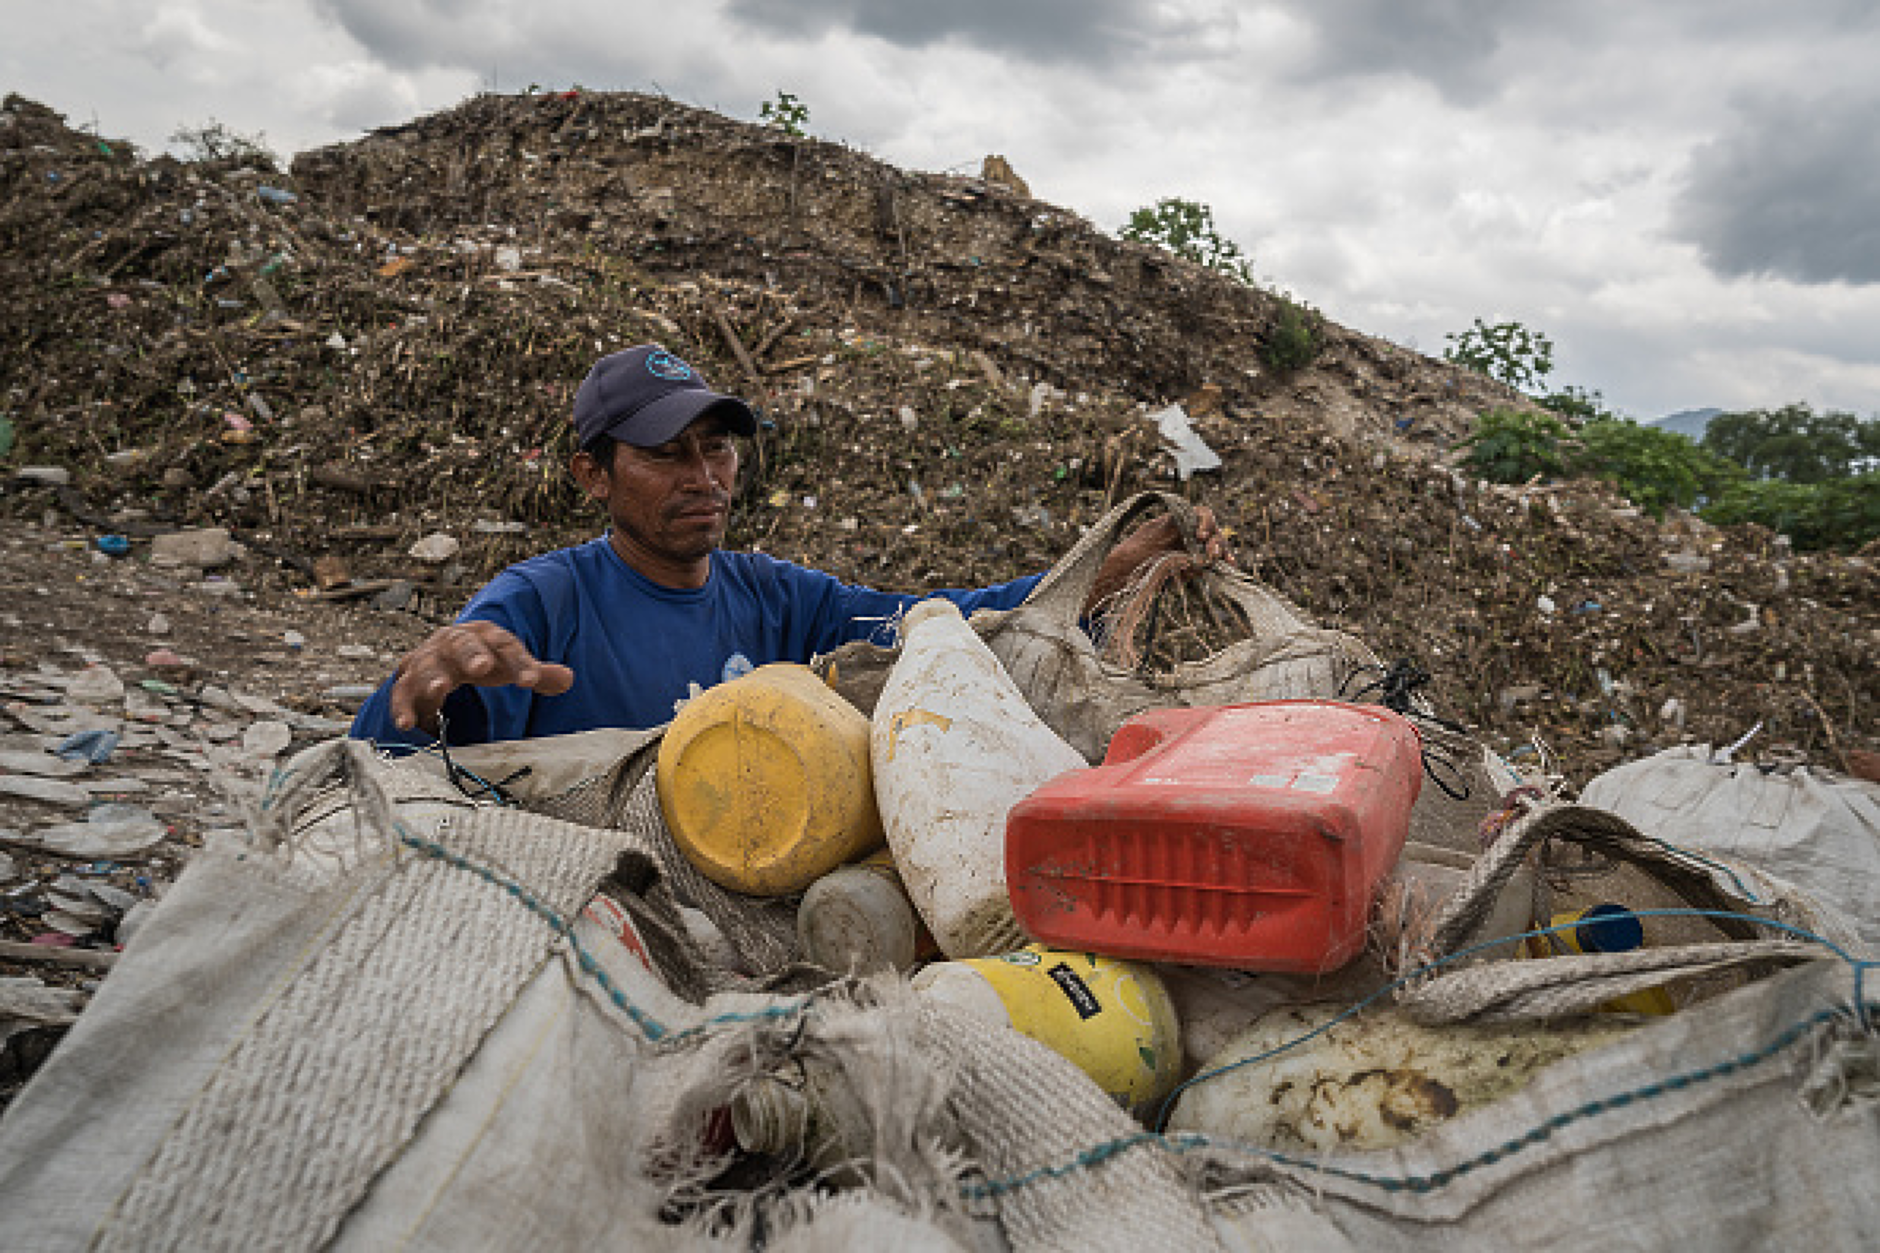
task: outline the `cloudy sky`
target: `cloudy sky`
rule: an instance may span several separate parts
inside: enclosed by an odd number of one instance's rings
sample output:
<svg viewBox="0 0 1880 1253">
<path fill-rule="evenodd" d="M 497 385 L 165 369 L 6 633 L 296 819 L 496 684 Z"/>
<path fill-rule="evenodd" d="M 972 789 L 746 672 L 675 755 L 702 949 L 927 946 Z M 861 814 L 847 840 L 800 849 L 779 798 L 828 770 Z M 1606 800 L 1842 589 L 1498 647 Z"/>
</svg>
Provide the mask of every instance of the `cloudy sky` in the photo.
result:
<svg viewBox="0 0 1880 1253">
<path fill-rule="evenodd" d="M 975 173 L 985 153 L 1003 153 L 1038 195 L 1114 231 L 1134 208 L 1171 196 L 1204 202 L 1265 283 L 1284 288 L 1346 325 L 1436 355 L 1476 318 L 1518 321 L 1556 341 L 1555 386 L 1581 386 L 1639 419 L 1695 407 L 1752 408 L 1798 401 L 1870 415 L 1880 411 L 1880 33 L 1880 5 L 1870 0 L 1413 0 L 593 0 L 0 0 L 0 90 L 24 93 L 105 134 L 162 150 L 175 130 L 215 120 L 286 155 L 451 106 L 479 91 L 540 87 L 656 91 L 745 120 L 782 90 L 809 107 L 809 130 L 909 169 Z"/>
</svg>

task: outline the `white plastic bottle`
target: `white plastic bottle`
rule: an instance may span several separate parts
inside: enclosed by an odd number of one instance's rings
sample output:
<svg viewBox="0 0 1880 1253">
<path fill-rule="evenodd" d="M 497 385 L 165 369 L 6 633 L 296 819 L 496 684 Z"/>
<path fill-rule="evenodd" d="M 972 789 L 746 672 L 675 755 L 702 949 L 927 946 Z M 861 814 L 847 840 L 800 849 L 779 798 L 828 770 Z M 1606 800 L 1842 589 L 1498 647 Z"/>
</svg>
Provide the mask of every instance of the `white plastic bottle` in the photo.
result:
<svg viewBox="0 0 1880 1253">
<path fill-rule="evenodd" d="M 890 848 L 909 895 L 946 956 L 959 958 L 1007 953 L 1029 942 L 1012 916 L 1005 875 L 1005 821 L 1012 806 L 1046 780 L 1089 764 L 1035 714 L 995 656 L 950 602 L 934 598 L 912 608 L 902 622 L 902 652 L 884 684 L 871 721 L 870 754 L 878 803 Z"/>
</svg>

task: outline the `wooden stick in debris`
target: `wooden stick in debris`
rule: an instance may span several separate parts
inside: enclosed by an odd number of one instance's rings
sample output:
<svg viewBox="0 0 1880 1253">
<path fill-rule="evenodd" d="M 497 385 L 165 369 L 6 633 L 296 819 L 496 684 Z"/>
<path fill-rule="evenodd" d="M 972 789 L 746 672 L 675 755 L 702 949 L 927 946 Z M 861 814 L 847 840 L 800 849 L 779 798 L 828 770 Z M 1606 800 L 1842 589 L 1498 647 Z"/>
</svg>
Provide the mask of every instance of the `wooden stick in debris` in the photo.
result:
<svg viewBox="0 0 1880 1253">
<path fill-rule="evenodd" d="M 113 950 L 85 949 L 39 945 L 0 940 L 0 961 L 35 963 L 102 970 L 109 969 L 119 957 L 119 953 Z"/>
<path fill-rule="evenodd" d="M 722 335 L 733 352 L 745 374 L 755 396 L 760 398 L 764 395 L 765 389 L 762 377 L 745 346 L 715 301 L 710 308 L 710 312 Z"/>
<path fill-rule="evenodd" d="M 1801 694 L 1803 698 L 1815 714 L 1824 729 L 1829 746 L 1839 760 L 1841 771 L 1850 774 L 1854 773 L 1848 757 L 1840 743 L 1834 727 L 1825 711 L 1807 688 L 1803 688 Z"/>
<path fill-rule="evenodd" d="M 796 326 L 796 317 L 792 315 L 787 317 L 763 336 L 751 353 L 752 359 L 761 359 L 772 347 Z"/>
</svg>

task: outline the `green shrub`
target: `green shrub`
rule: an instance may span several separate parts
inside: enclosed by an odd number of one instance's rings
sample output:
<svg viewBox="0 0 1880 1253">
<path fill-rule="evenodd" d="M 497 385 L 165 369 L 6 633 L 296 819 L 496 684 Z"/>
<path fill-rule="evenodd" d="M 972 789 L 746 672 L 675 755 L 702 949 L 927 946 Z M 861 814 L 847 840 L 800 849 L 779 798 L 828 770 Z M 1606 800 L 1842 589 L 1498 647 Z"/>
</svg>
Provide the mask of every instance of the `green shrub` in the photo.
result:
<svg viewBox="0 0 1880 1253">
<path fill-rule="evenodd" d="M 759 109 L 759 118 L 761 122 L 778 128 L 791 136 L 806 137 L 809 109 L 793 94 L 779 89 L 774 100 L 761 103 Z"/>
<path fill-rule="evenodd" d="M 1251 286 L 1254 282 L 1249 260 L 1233 242 L 1221 236 L 1215 225 L 1211 208 L 1204 204 L 1177 198 L 1164 198 L 1151 207 L 1137 208 L 1119 232 L 1123 238 L 1156 245 L 1198 264 L 1225 274 Z"/>
<path fill-rule="evenodd" d="M 1444 358 L 1453 363 L 1489 376 L 1520 391 L 1530 391 L 1539 387 L 1552 369 L 1553 342 L 1546 335 L 1530 330 L 1518 322 L 1487 324 L 1478 316 L 1471 328 L 1463 332 L 1447 334 Z"/>
<path fill-rule="evenodd" d="M 1522 483 L 1538 475 L 1548 477 L 1564 474 L 1568 468 L 1562 444 L 1571 434 L 1564 422 L 1550 414 L 1495 407 L 1482 415 L 1467 443 L 1468 450 L 1464 463 L 1480 478 L 1499 483 Z"/>
<path fill-rule="evenodd" d="M 1569 455 L 1569 467 L 1577 474 L 1604 479 L 1615 484 L 1631 501 L 1656 514 L 1670 504 L 1689 509 L 1701 501 L 1714 498 L 1744 477 L 1741 468 L 1704 448 L 1682 434 L 1642 425 L 1623 418 L 1606 417 L 1587 422 L 1578 432 L 1576 449 Z"/>
<path fill-rule="evenodd" d="M 1870 473 L 1816 483 L 1796 483 L 1768 480 L 1739 482 L 1700 512 L 1705 520 L 1721 526 L 1750 522 L 1788 536 L 1797 549 L 1857 548 L 1880 537 L 1880 473 Z"/>
<path fill-rule="evenodd" d="M 1496 408 L 1483 415 L 1469 440 L 1465 464 L 1481 478 L 1500 483 L 1522 483 L 1536 476 L 1600 478 L 1612 483 L 1634 503 L 1657 514 L 1670 504 L 1688 508 L 1718 496 L 1743 479 L 1742 469 L 1702 448 L 1685 436 L 1606 415 L 1574 429 L 1552 413 Z"/>
<path fill-rule="evenodd" d="M 1268 367 L 1281 374 L 1289 374 L 1305 366 L 1317 357 L 1324 345 L 1323 319 L 1318 310 L 1280 294 L 1275 319 L 1261 340 L 1260 350 L 1261 358 Z"/>
</svg>

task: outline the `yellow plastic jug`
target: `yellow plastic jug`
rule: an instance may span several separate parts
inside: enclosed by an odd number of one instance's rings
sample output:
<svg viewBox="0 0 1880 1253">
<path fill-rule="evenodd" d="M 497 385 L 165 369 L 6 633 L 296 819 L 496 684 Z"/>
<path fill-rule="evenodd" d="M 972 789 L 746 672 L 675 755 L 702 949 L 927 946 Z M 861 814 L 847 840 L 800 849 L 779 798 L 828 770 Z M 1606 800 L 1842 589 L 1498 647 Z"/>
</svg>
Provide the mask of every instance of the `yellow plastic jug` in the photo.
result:
<svg viewBox="0 0 1880 1253">
<path fill-rule="evenodd" d="M 663 737 L 656 765 L 657 794 L 676 844 L 701 873 L 722 886 L 752 895 L 784 895 L 799 891 L 830 870 L 883 844 L 883 834 L 870 775 L 869 719 L 801 665 L 778 662 L 706 691 L 684 706 Z"/>
<path fill-rule="evenodd" d="M 1123 1107 L 1142 1113 L 1173 1089 L 1183 1065 L 1179 1025 L 1173 1004 L 1157 973 L 1150 966 L 1097 955 L 1033 945 L 1003 956 L 931 963 L 914 974 L 910 984 L 918 993 L 947 1003 L 994 1025 L 1008 1026 L 1054 1050 L 1082 1070 Z"/>
</svg>

